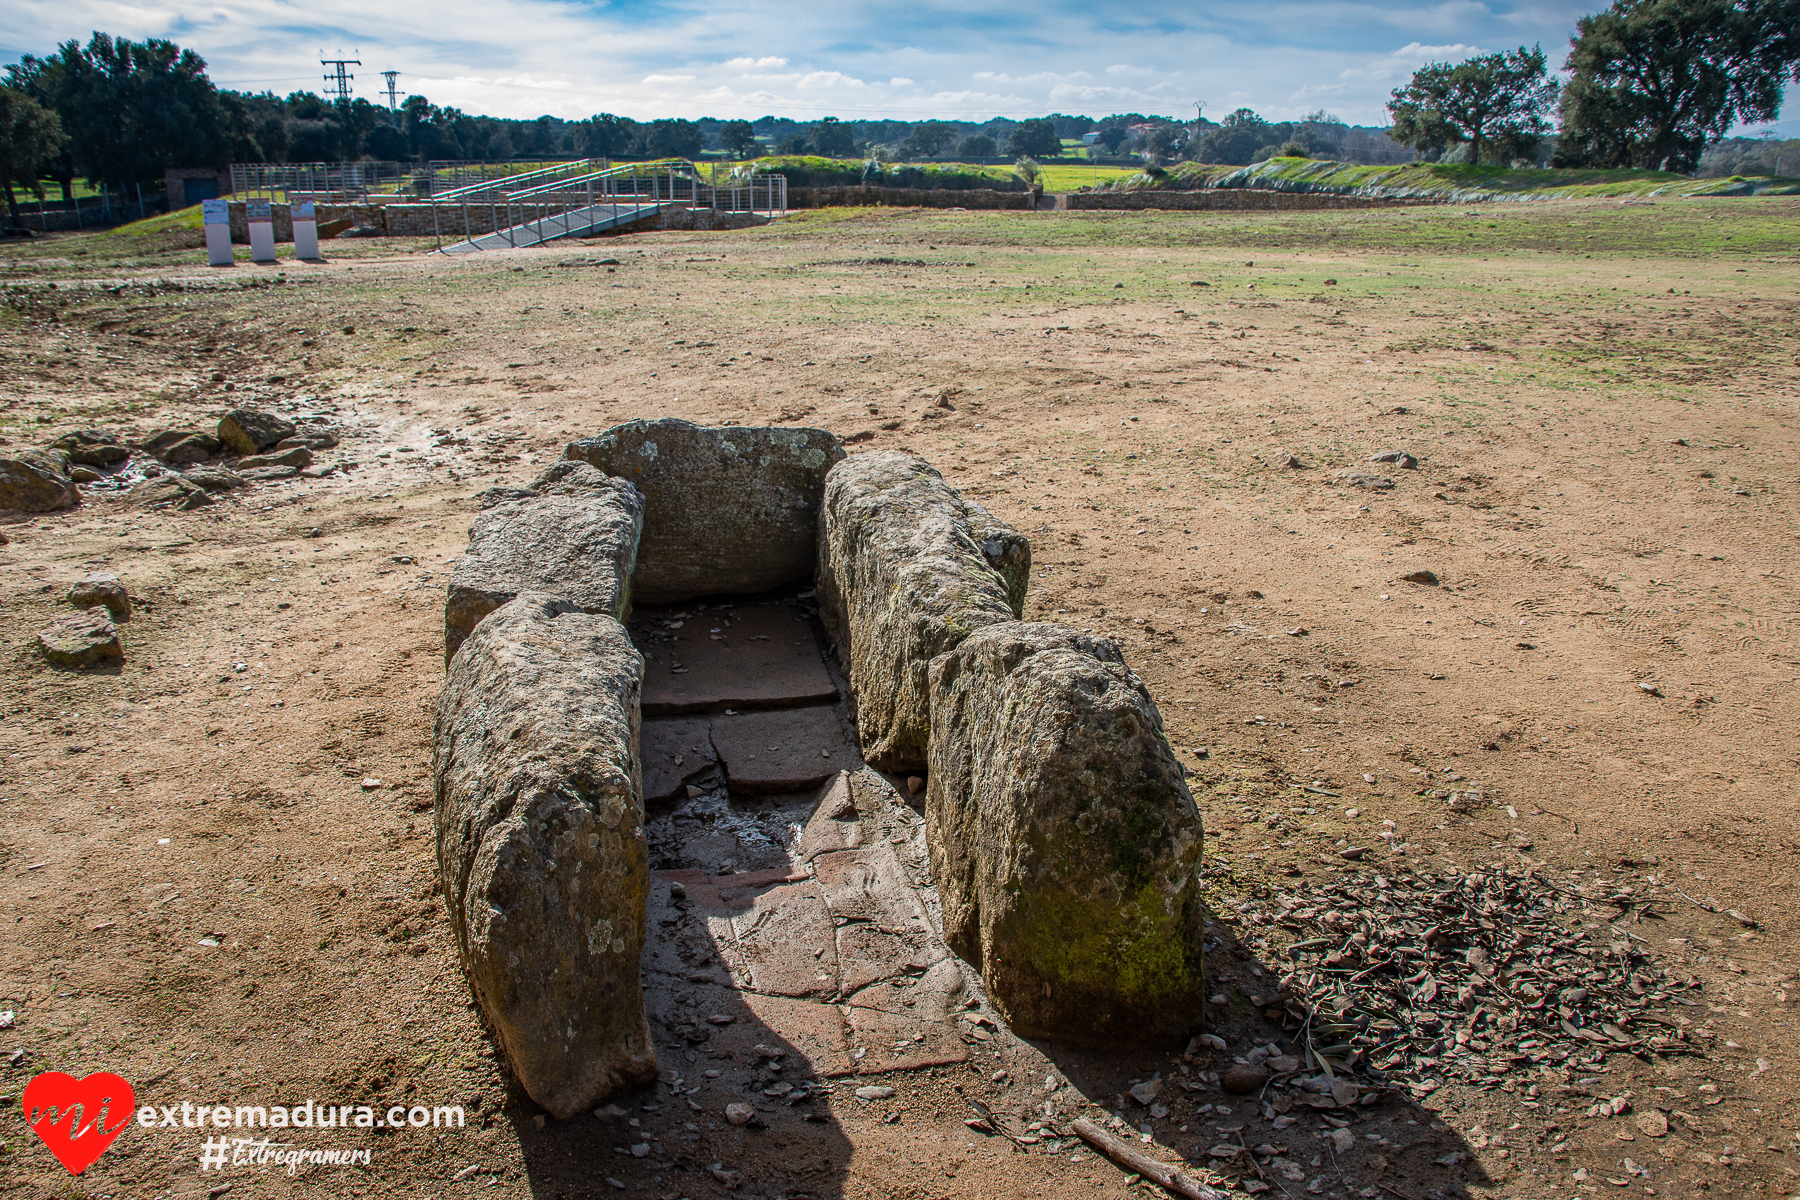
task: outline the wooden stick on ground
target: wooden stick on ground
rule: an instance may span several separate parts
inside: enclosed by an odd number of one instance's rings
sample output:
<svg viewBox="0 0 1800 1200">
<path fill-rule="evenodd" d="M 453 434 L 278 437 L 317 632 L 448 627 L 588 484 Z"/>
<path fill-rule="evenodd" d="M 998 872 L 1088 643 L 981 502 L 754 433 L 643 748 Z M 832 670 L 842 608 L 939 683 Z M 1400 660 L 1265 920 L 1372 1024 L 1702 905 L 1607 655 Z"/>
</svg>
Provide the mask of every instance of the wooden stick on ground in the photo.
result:
<svg viewBox="0 0 1800 1200">
<path fill-rule="evenodd" d="M 1228 1193 L 1201 1183 L 1145 1154 L 1086 1119 L 1076 1119 L 1071 1126 L 1074 1132 L 1120 1166 L 1147 1178 L 1168 1190 L 1191 1200 L 1232 1200 Z"/>
</svg>

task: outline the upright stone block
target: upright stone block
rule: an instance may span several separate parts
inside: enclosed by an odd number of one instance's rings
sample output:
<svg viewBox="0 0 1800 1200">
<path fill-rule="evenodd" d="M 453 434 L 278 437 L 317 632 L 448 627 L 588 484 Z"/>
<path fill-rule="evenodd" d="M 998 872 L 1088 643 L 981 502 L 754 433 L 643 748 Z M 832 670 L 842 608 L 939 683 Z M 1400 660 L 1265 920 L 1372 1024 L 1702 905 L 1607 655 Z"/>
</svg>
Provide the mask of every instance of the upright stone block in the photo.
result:
<svg viewBox="0 0 1800 1200">
<path fill-rule="evenodd" d="M 541 591 L 567 599 L 582 611 L 605 614 L 621 622 L 628 616 L 633 572 L 643 520 L 643 499 L 632 485 L 580 464 L 557 464 L 524 498 L 500 503 L 478 514 L 470 526 L 470 545 L 452 572 L 445 608 L 445 650 L 447 662 L 482 619 L 523 591 Z"/>
<path fill-rule="evenodd" d="M 1001 623 L 976 631 L 930 664 L 930 752 L 926 808 L 928 842 L 949 945 L 981 971 L 990 996 L 1018 1033 L 1082 1043 L 1176 1045 L 1199 1023 L 1203 999 L 1202 914 L 1196 871 L 1202 848 L 1202 822 L 1149 694 L 1110 641 L 1053 623 Z"/>
<path fill-rule="evenodd" d="M 641 604 L 675 603 L 706 595 L 759 593 L 809 578 L 815 561 L 816 519 L 827 471 L 845 456 L 840 442 L 827 431 L 806 428 L 704 427 L 676 419 L 632 421 L 566 447 L 564 459 L 582 461 L 635 485 L 645 496 L 644 527 L 632 589 Z"/>
<path fill-rule="evenodd" d="M 829 472 L 819 519 L 817 585 L 821 618 L 849 681 L 863 756 L 871 764 L 889 772 L 924 768 L 929 727 L 928 665 L 935 656 L 955 647 L 976 629 L 1022 616 L 1030 567 L 1029 541 L 977 503 L 960 496 L 924 459 L 901 451 L 854 454 Z"/>
<path fill-rule="evenodd" d="M 451 664 L 437 707 L 434 744 L 435 818 L 440 876 L 463 968 L 525 1091 L 559 1120 L 570 1118 L 619 1092 L 653 1082 L 657 1067 L 641 994 L 639 963 L 645 936 L 649 878 L 638 763 L 638 697 L 643 662 L 623 628 L 608 615 L 586 613 L 568 600 L 528 591 L 494 612 L 475 629 Z"/>
</svg>

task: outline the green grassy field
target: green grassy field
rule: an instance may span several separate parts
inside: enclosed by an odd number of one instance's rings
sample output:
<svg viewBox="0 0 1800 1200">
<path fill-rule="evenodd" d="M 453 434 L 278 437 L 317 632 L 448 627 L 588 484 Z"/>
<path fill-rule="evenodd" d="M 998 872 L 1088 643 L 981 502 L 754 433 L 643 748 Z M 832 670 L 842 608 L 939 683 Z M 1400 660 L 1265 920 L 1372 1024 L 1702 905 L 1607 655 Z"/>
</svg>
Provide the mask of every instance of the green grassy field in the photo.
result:
<svg viewBox="0 0 1800 1200">
<path fill-rule="evenodd" d="M 1695 179 L 1684 175 L 1646 170 L 1545 169 L 1415 163 L 1396 166 L 1369 166 L 1314 159 L 1277 158 L 1247 167 L 1186 163 L 1158 172 L 1128 172 L 1112 186 L 1117 189 L 1218 187 L 1268 187 L 1381 195 L 1436 196 L 1454 200 L 1696 197 L 1700 196 L 1800 194 L 1800 179 L 1742 178 Z"/>
</svg>

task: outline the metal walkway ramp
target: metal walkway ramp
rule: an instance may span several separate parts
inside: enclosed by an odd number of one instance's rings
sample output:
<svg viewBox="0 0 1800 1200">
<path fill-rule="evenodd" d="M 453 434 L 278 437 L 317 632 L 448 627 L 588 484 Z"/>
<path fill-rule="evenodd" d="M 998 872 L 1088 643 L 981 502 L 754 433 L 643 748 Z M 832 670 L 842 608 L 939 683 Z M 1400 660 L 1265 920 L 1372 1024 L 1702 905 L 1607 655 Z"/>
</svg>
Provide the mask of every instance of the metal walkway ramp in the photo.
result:
<svg viewBox="0 0 1800 1200">
<path fill-rule="evenodd" d="M 559 238 L 589 236 L 655 216 L 665 207 L 665 203 L 647 202 L 624 202 L 591 205 L 546 215 L 484 235 L 442 247 L 443 254 L 458 254 L 489 250 L 536 246 Z"/>
<path fill-rule="evenodd" d="M 592 170 L 593 160 L 576 160 L 523 174 L 489 179 L 424 199 L 432 207 L 433 235 L 449 230 L 461 231 L 467 239 L 441 248 L 440 253 L 465 254 L 485 250 L 536 246 L 561 238 L 591 235 L 626 226 L 675 207 L 776 217 L 787 212 L 787 178 L 771 173 L 731 174 L 725 181 L 706 182 L 695 165 L 687 160 L 667 160 Z M 466 237 L 482 214 L 497 232 Z"/>
</svg>

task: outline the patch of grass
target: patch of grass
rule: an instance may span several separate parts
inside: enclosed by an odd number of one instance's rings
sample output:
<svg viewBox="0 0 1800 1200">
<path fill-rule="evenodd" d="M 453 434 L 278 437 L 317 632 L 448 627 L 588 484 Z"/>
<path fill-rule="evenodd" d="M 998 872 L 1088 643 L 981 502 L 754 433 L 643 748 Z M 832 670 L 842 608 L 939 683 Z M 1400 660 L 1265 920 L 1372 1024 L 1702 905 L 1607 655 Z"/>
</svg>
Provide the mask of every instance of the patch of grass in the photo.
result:
<svg viewBox="0 0 1800 1200">
<path fill-rule="evenodd" d="M 1040 163 L 1040 177 L 1046 192 L 1066 192 L 1102 185 L 1137 174 L 1132 168 L 1113 166 L 1094 166 L 1075 163 Z"/>
</svg>

